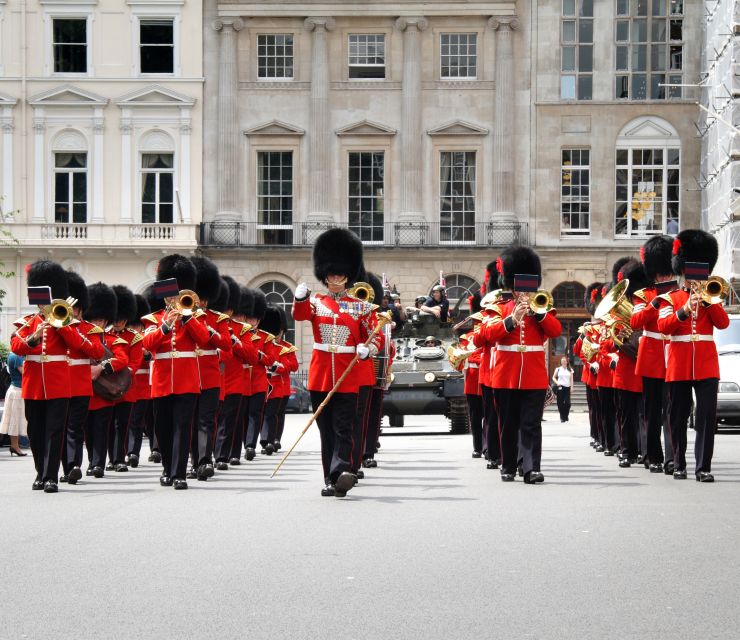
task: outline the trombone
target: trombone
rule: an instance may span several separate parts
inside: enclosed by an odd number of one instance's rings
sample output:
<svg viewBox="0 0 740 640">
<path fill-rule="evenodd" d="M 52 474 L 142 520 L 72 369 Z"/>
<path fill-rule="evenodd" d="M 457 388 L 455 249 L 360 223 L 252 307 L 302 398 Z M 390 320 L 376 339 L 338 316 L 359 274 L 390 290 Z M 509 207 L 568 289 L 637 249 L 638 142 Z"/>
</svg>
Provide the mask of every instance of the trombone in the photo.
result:
<svg viewBox="0 0 740 640">
<path fill-rule="evenodd" d="M 695 286 L 692 282 L 692 290 L 698 290 L 703 303 L 710 305 L 725 302 L 729 294 L 729 283 L 723 278 L 719 276 L 712 276 L 707 280 L 699 283 Z"/>
<path fill-rule="evenodd" d="M 71 297 L 65 299 L 53 299 L 50 304 L 42 307 L 41 314 L 51 327 L 60 328 L 69 325 L 73 319 L 73 307 L 78 301 Z"/>
<path fill-rule="evenodd" d="M 535 315 L 539 315 L 544 314 L 552 310 L 554 302 L 551 294 L 549 291 L 541 289 L 536 291 L 532 295 L 526 294 L 520 294 L 519 299 L 520 300 L 526 295 L 528 298 L 530 312 Z"/>
<path fill-rule="evenodd" d="M 168 304 L 168 309 L 177 311 L 182 315 L 191 315 L 200 305 L 200 300 L 198 295 L 194 291 L 185 289 L 179 292 L 177 297 Z"/>
</svg>

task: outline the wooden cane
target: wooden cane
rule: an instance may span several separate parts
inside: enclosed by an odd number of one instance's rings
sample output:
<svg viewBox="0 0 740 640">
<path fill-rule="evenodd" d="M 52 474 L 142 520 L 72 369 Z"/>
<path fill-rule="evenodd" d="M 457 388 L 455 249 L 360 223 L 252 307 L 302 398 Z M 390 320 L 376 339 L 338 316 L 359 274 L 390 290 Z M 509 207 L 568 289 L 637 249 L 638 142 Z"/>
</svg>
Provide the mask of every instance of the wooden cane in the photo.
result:
<svg viewBox="0 0 740 640">
<path fill-rule="evenodd" d="M 359 354 L 355 355 L 332 389 L 313 414 L 295 442 L 287 451 L 271 475 L 271 479 L 275 476 L 290 455 L 311 426 L 316 420 L 336 392 L 359 359 Z M 373 330 L 363 344 L 367 346 L 381 330 L 383 326 L 392 320 L 389 312 L 377 314 L 377 323 Z"/>
</svg>

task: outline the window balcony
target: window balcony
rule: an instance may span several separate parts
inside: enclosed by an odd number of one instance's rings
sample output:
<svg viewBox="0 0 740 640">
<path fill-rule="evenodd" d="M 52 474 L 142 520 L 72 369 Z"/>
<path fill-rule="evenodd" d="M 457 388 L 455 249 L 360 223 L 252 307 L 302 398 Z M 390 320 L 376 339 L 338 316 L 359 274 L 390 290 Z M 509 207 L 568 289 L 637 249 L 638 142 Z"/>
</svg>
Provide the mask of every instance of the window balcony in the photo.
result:
<svg viewBox="0 0 740 640">
<path fill-rule="evenodd" d="M 463 226 L 455 226 L 424 222 L 388 222 L 374 227 L 362 227 L 340 224 L 299 222 L 288 225 L 263 225 L 253 222 L 225 222 L 215 221 L 200 224 L 200 245 L 210 247 L 311 247 L 322 232 L 332 227 L 339 226 L 350 229 L 359 236 L 367 247 L 409 247 L 424 248 L 467 247 L 502 247 L 513 243 L 528 244 L 528 227 L 526 222 L 514 221 L 499 221 L 481 222 Z"/>
<path fill-rule="evenodd" d="M 35 224 L 13 223 L 4 227 L 17 240 L 20 246 L 85 247 L 87 248 L 129 248 L 163 245 L 169 248 L 196 248 L 198 224 L 105 224 L 43 223 Z"/>
</svg>

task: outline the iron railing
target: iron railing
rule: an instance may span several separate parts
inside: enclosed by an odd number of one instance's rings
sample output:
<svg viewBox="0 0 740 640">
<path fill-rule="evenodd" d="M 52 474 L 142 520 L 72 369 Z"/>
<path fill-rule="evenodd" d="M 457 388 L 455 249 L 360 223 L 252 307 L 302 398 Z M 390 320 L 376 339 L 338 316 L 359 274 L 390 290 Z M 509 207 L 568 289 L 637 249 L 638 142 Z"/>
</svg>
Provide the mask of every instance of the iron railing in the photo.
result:
<svg viewBox="0 0 740 640">
<path fill-rule="evenodd" d="M 288 225 L 261 225 L 255 222 L 229 221 L 217 221 L 200 223 L 200 245 L 210 247 L 311 247 L 320 234 L 329 228 L 339 226 L 347 228 L 357 234 L 366 246 L 393 247 L 458 247 L 462 246 L 479 247 L 506 246 L 513 243 L 528 244 L 528 227 L 526 222 L 504 220 L 480 222 L 467 226 L 454 226 L 428 222 L 388 222 L 375 227 L 358 227 L 346 224 L 299 222 Z"/>
</svg>

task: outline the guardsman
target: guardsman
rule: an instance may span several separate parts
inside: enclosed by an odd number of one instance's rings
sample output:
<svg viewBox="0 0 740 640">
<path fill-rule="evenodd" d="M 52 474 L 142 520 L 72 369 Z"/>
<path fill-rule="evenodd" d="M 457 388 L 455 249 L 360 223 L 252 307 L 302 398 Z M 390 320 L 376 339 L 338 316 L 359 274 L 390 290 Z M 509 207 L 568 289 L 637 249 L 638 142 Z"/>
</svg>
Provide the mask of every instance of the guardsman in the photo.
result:
<svg viewBox="0 0 740 640">
<path fill-rule="evenodd" d="M 645 462 L 651 473 L 663 472 L 667 475 L 673 475 L 672 447 L 667 417 L 667 387 L 665 383 L 666 367 L 665 356 L 669 341 L 658 329 L 658 310 L 662 303 L 660 296 L 679 288 L 671 267 L 673 239 L 666 235 L 656 235 L 647 240 L 640 251 L 645 272 L 650 284 L 646 287 L 635 292 L 632 302 L 634 306 L 630 324 L 633 330 L 642 330 L 636 368 L 636 373 L 642 377 L 643 383 L 642 401 L 646 433 Z M 661 429 L 664 435 L 665 455 L 661 444 Z"/>
<path fill-rule="evenodd" d="M 59 481 L 74 485 L 82 478 L 81 468 L 83 460 L 85 424 L 92 394 L 91 360 L 98 361 L 104 357 L 104 347 L 96 336 L 103 333 L 103 329 L 83 319 L 89 304 L 88 289 L 83 279 L 76 273 L 68 271 L 67 277 L 70 296 L 78 301 L 74 306 L 74 316 L 77 321 L 76 328 L 83 337 L 83 341 L 79 349 L 70 349 L 68 353 L 70 373 L 71 394 L 67 419 L 65 443 L 62 460 L 63 474 Z"/>
<path fill-rule="evenodd" d="M 41 308 L 37 313 L 31 314 L 15 322 L 17 330 L 11 339 L 11 351 L 25 358 L 22 387 L 29 438 L 37 475 L 31 489 L 52 493 L 58 492 L 58 479 L 65 425 L 71 390 L 70 385 L 70 374 L 67 353 L 69 349 L 78 350 L 82 343 L 82 337 L 71 321 L 64 326 L 56 327 L 45 317 Z M 27 279 L 29 287 L 51 287 L 51 299 L 64 300 L 69 296 L 66 272 L 59 264 L 49 261 L 38 261 L 29 266 Z"/>
<path fill-rule="evenodd" d="M 317 239 L 313 253 L 314 276 L 329 289 L 327 294 L 312 294 L 305 282 L 297 286 L 294 297 L 293 316 L 295 320 L 312 322 L 314 342 L 309 372 L 308 387 L 315 412 L 335 387 L 336 391 L 317 419 L 321 440 L 322 464 L 325 485 L 320 495 L 343 497 L 354 485 L 357 477 L 350 472 L 352 449 L 352 430 L 360 379 L 353 369 L 338 383 L 356 355 L 363 360 L 378 353 L 379 340 L 371 340 L 374 305 L 359 301 L 347 295 L 347 283 L 355 281 L 363 263 L 361 241 L 351 231 L 335 228 L 323 232 Z"/>
<path fill-rule="evenodd" d="M 494 317 L 473 337 L 476 347 L 489 342 L 496 345 L 496 358 L 491 379 L 499 418 L 501 447 L 501 479 L 507 483 L 515 480 L 520 450 L 524 483 L 533 484 L 545 481 L 540 469 L 542 433 L 541 423 L 549 380 L 545 360 L 545 341 L 561 334 L 562 328 L 552 309 L 533 309 L 528 292 L 541 284 L 541 266 L 539 257 L 531 248 L 514 245 L 501 255 L 502 284 L 515 294 L 511 301 L 498 303 L 492 310 Z"/>
<path fill-rule="evenodd" d="M 85 475 L 99 478 L 104 476 L 111 425 L 114 418 L 114 402 L 95 393 L 91 398 L 85 426 L 85 442 L 88 454 L 88 468 Z M 102 375 L 121 371 L 127 367 L 129 347 L 128 343 L 111 331 L 102 331 L 93 336 L 105 347 L 103 359 L 93 364 L 91 372 L 93 382 Z M 103 329 L 114 321 L 118 311 L 116 294 L 111 287 L 100 282 L 87 287 L 90 302 L 86 315 L 89 322 Z"/>
<path fill-rule="evenodd" d="M 128 433 L 133 406 L 138 397 L 138 392 L 133 382 L 137 373 L 143 362 L 144 354 L 142 334 L 127 326 L 130 322 L 138 320 L 136 299 L 132 291 L 123 285 L 114 285 L 113 289 L 117 298 L 117 313 L 111 329 L 114 336 L 125 341 L 128 361 L 127 366 L 131 373 L 132 384 L 124 396 L 115 403 L 114 416 L 111 426 L 109 445 L 109 453 L 110 467 L 117 472 L 125 472 L 129 470 L 126 462 L 126 455 L 128 451 Z"/>
<path fill-rule="evenodd" d="M 151 386 L 149 380 L 151 355 L 144 350 L 141 364 L 134 373 L 132 387 L 134 401 L 129 426 L 127 449 L 127 466 L 134 468 L 138 467 L 140 460 L 141 449 L 144 433 L 151 433 L 151 428 L 147 426 L 151 416 Z M 136 312 L 134 320 L 129 322 L 128 328 L 141 334 L 144 328 L 142 318 L 151 312 L 150 306 L 144 296 L 136 293 Z M 153 436 L 150 436 L 150 449 L 153 445 Z"/>
<path fill-rule="evenodd" d="M 154 405 L 155 429 L 162 456 L 163 470 L 160 480 L 160 486 L 173 486 L 177 490 L 188 489 L 186 477 L 189 449 L 190 433 L 193 423 L 197 399 L 200 389 L 196 349 L 207 349 L 210 336 L 208 328 L 194 316 L 193 311 L 178 304 L 179 294 L 165 295 L 166 309 L 144 317 L 145 329 L 143 347 L 152 354 L 152 397 Z M 196 270 L 191 261 L 185 256 L 174 254 L 162 258 L 158 264 L 157 275 L 159 281 L 175 279 L 179 290 L 193 290 L 196 279 Z"/>
<path fill-rule="evenodd" d="M 196 407 L 196 419 L 191 438 L 191 458 L 193 469 L 188 476 L 202 481 L 214 476 L 213 450 L 221 388 L 220 353 L 231 351 L 231 336 L 228 322 L 229 316 L 217 307 L 211 308 L 211 301 L 216 301 L 221 289 L 221 280 L 218 269 L 212 261 L 204 257 L 195 257 L 191 259 L 197 271 L 195 291 L 200 301 L 200 310 L 196 314 L 207 327 L 209 332 L 208 344 L 203 348 L 196 349 L 199 379 L 201 388 Z"/>
<path fill-rule="evenodd" d="M 602 448 L 600 432 L 598 394 L 596 383 L 596 374 L 592 372 L 593 350 L 598 344 L 598 331 L 593 322 L 587 322 L 582 325 L 579 337 L 574 345 L 573 354 L 583 362 L 581 381 L 585 383 L 591 440 L 590 445 L 595 449 Z M 595 282 L 587 287 L 584 299 L 584 306 L 592 318 L 600 298 L 600 293 L 604 283 Z"/>
<path fill-rule="evenodd" d="M 683 288 L 664 294 L 659 312 L 658 330 L 669 336 L 666 376 L 669 392 L 669 420 L 673 447 L 674 479 L 685 479 L 687 475 L 686 467 L 687 425 L 692 403 L 692 388 L 696 399 L 695 416 L 695 479 L 700 482 L 714 482 L 711 465 L 713 455 L 719 375 L 719 362 L 714 337 L 714 329 L 725 329 L 729 324 L 728 316 L 719 297 L 715 300 L 703 295 L 703 282 L 716 264 L 718 256 L 717 240 L 709 233 L 696 229 L 689 229 L 679 233 L 674 241 L 672 264 L 674 274 L 683 279 Z"/>
<path fill-rule="evenodd" d="M 291 393 L 292 384 L 291 379 L 291 374 L 297 371 L 299 367 L 297 356 L 297 348 L 285 339 L 288 330 L 287 315 L 284 310 L 280 307 L 281 321 L 281 335 L 275 345 L 281 348 L 280 355 L 280 360 L 284 366 L 278 372 L 281 378 L 282 388 L 282 394 L 278 408 L 277 417 L 277 427 L 276 438 L 274 444 L 275 451 L 279 451 L 282 447 L 281 442 L 285 424 L 285 417 L 287 406 Z"/>
<path fill-rule="evenodd" d="M 461 335 L 459 339 L 460 348 L 471 353 L 468 357 L 460 363 L 460 367 L 464 372 L 464 391 L 467 399 L 473 444 L 472 458 L 481 458 L 483 447 L 483 402 L 479 378 L 479 371 L 483 348 L 473 345 L 473 334 L 483 318 L 480 305 L 481 297 L 477 291 L 470 299 L 470 306 L 471 314 L 468 319 L 471 324 L 469 332 Z"/>
</svg>

